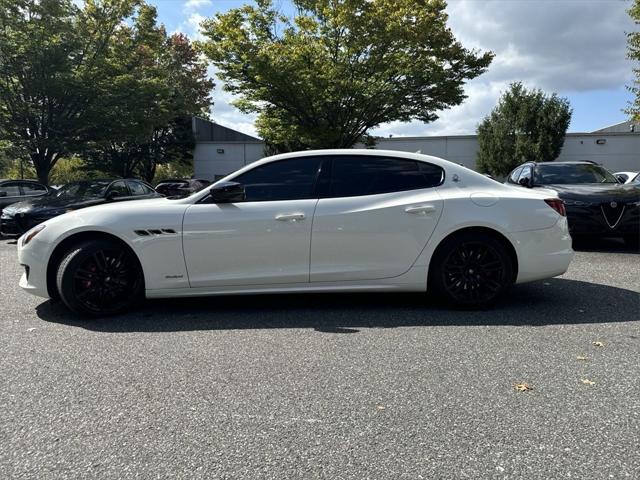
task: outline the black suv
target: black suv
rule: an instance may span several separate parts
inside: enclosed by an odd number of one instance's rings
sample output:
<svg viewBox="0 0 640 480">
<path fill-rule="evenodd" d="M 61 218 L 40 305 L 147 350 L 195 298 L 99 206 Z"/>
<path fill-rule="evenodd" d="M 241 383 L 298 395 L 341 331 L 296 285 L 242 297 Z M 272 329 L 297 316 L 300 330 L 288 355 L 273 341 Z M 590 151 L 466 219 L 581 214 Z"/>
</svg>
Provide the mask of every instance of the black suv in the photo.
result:
<svg viewBox="0 0 640 480">
<path fill-rule="evenodd" d="M 565 204 L 571 237 L 620 237 L 634 249 L 640 245 L 640 186 L 633 184 L 623 184 L 611 173 L 601 166 L 592 162 L 585 161 L 581 162 L 531 162 L 523 164 L 512 171 L 505 184 L 537 189 L 541 188 L 555 191 Z"/>
</svg>

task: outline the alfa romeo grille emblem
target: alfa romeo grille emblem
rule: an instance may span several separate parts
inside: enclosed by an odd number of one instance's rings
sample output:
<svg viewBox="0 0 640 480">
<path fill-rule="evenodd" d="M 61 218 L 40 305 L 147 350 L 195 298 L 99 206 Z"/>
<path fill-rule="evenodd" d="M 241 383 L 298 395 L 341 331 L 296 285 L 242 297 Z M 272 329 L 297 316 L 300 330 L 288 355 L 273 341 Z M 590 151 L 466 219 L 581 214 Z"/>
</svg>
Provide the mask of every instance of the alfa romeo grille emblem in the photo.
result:
<svg viewBox="0 0 640 480">
<path fill-rule="evenodd" d="M 614 209 L 617 208 L 618 205 L 617 202 L 613 201 L 615 202 L 611 202 L 610 205 L 610 207 Z"/>
</svg>

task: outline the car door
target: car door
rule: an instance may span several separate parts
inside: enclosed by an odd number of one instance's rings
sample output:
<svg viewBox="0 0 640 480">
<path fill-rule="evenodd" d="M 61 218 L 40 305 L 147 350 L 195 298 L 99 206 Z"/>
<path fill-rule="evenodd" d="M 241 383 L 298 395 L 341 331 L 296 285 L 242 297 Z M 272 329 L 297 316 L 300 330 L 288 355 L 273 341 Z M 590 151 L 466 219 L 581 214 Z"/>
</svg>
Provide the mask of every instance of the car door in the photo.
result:
<svg viewBox="0 0 640 480">
<path fill-rule="evenodd" d="M 184 215 L 183 230 L 184 253 L 191 287 L 200 287 L 295 283 L 309 282 L 309 253 L 313 215 L 317 200 L 316 185 L 322 162 L 322 156 L 290 158 L 260 165 L 230 180 L 243 184 L 246 192 L 246 200 L 242 202 L 217 204 L 204 202 L 190 206 Z"/>
<path fill-rule="evenodd" d="M 311 282 L 345 281 L 387 278 L 401 275 L 411 267 L 427 243 L 436 226 L 443 209 L 443 202 L 434 187 L 441 184 L 444 178 L 444 171 L 438 166 L 409 159 L 379 156 L 349 155 L 338 155 L 333 158 L 330 176 L 330 184 L 324 197 L 319 200 L 314 217 L 311 250 Z"/>
</svg>

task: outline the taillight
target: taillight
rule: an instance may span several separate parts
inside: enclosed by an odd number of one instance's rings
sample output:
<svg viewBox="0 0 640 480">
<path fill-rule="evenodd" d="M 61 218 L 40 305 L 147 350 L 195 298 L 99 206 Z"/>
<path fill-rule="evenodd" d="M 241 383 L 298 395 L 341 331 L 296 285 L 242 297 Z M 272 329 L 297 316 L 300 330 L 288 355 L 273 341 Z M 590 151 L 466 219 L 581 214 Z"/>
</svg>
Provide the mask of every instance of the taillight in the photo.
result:
<svg viewBox="0 0 640 480">
<path fill-rule="evenodd" d="M 551 199 L 545 199 L 544 201 L 559 214 L 562 216 L 566 216 L 566 211 L 564 203 L 561 199 L 555 198 Z"/>
</svg>

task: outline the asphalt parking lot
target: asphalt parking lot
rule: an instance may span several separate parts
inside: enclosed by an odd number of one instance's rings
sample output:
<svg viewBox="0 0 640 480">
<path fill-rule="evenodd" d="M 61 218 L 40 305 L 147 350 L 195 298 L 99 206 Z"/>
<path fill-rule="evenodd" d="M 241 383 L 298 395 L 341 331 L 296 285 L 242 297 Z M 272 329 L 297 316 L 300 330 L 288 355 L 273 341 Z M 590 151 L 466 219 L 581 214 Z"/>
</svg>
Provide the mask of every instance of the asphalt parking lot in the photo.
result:
<svg viewBox="0 0 640 480">
<path fill-rule="evenodd" d="M 564 277 L 517 287 L 496 309 L 480 312 L 451 311 L 415 295 L 322 295 L 239 297 L 150 302 L 131 314 L 105 320 L 82 321 L 58 305 L 24 294 L 17 285 L 20 272 L 13 243 L 0 241 L 0 478 L 271 478 L 392 479 L 467 478 L 640 478 L 640 256 L 613 240 L 584 246 Z M 533 390 L 518 392 L 513 385 L 527 382 Z"/>
</svg>

